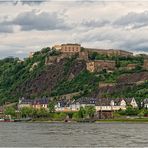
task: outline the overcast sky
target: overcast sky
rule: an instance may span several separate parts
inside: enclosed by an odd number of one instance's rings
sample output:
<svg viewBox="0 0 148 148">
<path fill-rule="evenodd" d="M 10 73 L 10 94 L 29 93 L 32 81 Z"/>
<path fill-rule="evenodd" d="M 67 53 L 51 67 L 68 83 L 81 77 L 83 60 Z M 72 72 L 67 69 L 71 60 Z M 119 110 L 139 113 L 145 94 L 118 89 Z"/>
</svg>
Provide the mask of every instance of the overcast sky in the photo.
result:
<svg viewBox="0 0 148 148">
<path fill-rule="evenodd" d="M 148 53 L 148 1 L 137 2 L 109 1 L 91 1 L 93 0 L 85 1 L 54 1 L 50 0 L 50 1 L 39 0 L 35 2 L 23 1 L 19 0 L 19 1 L 14 0 L 7 2 L 1 1 L 0 4 L 0 58 L 9 56 L 26 57 L 30 51 L 35 51 L 39 50 L 44 47 L 51 46 L 55 44 L 66 43 L 80 43 L 82 46 L 87 47 L 104 48 L 106 49 L 111 48 L 127 50 L 131 51 L 135 53 Z"/>
</svg>

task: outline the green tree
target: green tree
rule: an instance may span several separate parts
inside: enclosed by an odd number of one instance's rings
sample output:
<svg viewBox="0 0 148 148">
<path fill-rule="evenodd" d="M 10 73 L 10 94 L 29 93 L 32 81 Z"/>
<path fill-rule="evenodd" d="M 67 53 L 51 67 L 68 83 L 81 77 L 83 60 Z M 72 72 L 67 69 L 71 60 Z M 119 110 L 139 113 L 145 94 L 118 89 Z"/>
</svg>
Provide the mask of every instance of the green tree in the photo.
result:
<svg viewBox="0 0 148 148">
<path fill-rule="evenodd" d="M 80 107 L 80 110 L 78 112 L 78 118 L 84 118 L 86 114 L 86 111 L 84 107 Z"/>
<path fill-rule="evenodd" d="M 85 108 L 86 112 L 86 116 L 87 114 L 90 118 L 94 117 L 94 115 L 96 111 L 95 106 L 86 106 Z"/>
<path fill-rule="evenodd" d="M 5 107 L 4 114 L 7 115 L 11 115 L 13 118 L 16 114 L 15 109 L 12 107 L 7 107 L 6 109 Z"/>
<path fill-rule="evenodd" d="M 22 107 L 20 111 L 22 115 L 22 117 L 26 117 L 24 118 L 28 117 L 32 117 L 33 115 L 33 108 L 29 107 L 23 107 L 23 109 Z"/>
<path fill-rule="evenodd" d="M 54 102 L 49 102 L 48 105 L 49 112 L 51 113 L 55 112 L 55 106 Z"/>
<path fill-rule="evenodd" d="M 39 108 L 41 109 L 38 109 L 37 113 L 38 117 L 47 117 L 48 115 L 48 113 L 47 109 L 43 108 Z"/>
</svg>

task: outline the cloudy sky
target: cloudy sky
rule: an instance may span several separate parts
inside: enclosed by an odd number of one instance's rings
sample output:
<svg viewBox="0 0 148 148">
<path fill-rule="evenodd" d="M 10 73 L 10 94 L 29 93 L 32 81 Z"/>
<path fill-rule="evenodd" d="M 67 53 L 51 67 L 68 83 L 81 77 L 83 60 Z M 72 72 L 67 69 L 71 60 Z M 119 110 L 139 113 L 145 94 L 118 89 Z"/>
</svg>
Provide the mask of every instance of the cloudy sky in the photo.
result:
<svg viewBox="0 0 148 148">
<path fill-rule="evenodd" d="M 9 0 L 8 2 L 0 0 L 0 59 L 9 56 L 26 57 L 30 51 L 35 51 L 39 50 L 44 47 L 51 46 L 55 44 L 66 43 L 79 43 L 86 47 L 104 48 L 106 49 L 111 48 L 127 50 L 132 51 L 135 53 L 148 53 L 148 1 L 143 1 L 139 2 L 133 1 L 92 1 L 94 0 L 84 1 L 58 1 L 52 0 L 48 1 L 40 0 L 36 1 Z"/>
</svg>

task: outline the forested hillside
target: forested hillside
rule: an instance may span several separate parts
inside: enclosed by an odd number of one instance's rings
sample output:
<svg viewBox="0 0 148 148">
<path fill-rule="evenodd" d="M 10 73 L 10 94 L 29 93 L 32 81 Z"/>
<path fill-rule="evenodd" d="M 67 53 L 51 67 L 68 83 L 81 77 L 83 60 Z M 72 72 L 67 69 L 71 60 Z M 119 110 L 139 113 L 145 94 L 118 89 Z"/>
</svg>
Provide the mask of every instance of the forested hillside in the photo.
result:
<svg viewBox="0 0 148 148">
<path fill-rule="evenodd" d="M 113 73 L 109 73 L 104 70 L 100 72 L 91 73 L 86 70 L 86 61 L 82 59 L 80 60 L 77 55 L 69 56 L 71 57 L 61 59 L 59 62 L 55 62 L 47 64 L 45 64 L 46 58 L 57 56 L 58 57 L 62 54 L 53 49 L 47 48 L 43 48 L 42 50 L 35 53 L 32 58 L 27 58 L 22 61 L 18 58 L 9 57 L 4 59 L 0 60 L 0 105 L 6 101 L 12 102 L 17 101 L 20 97 L 33 98 L 44 97 L 42 96 L 50 97 L 54 97 L 66 94 L 78 92 L 80 94 L 74 98 L 83 96 L 106 97 L 134 97 L 138 99 L 144 98 L 148 97 L 148 71 L 142 69 L 143 60 L 143 56 L 135 57 L 130 57 L 126 58 L 120 57 L 109 57 L 93 53 L 89 55 L 89 60 L 106 60 L 115 60 L 117 69 Z M 132 63 L 137 64 L 136 68 L 131 70 L 123 69 L 126 65 Z M 102 82 L 106 84 L 115 84 L 112 86 L 107 86 L 100 88 L 99 86 Z"/>
</svg>

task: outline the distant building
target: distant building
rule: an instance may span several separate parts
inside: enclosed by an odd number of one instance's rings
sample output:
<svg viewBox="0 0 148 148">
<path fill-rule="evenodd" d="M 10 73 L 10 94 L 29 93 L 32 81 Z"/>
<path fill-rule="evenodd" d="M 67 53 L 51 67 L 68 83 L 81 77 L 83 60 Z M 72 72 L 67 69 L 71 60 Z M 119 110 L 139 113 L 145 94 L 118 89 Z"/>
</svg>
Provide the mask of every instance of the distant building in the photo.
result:
<svg viewBox="0 0 148 148">
<path fill-rule="evenodd" d="M 79 53 L 81 49 L 81 45 L 79 44 L 62 44 L 61 47 L 61 52 L 68 53 Z"/>
<path fill-rule="evenodd" d="M 18 109 L 20 109 L 24 107 L 32 107 L 36 109 L 44 108 L 47 109 L 48 107 L 49 100 L 47 98 L 37 99 L 32 100 L 30 99 L 26 99 L 22 98 L 21 100 L 20 98 L 18 105 Z"/>
<path fill-rule="evenodd" d="M 24 107 L 32 107 L 33 100 L 22 98 L 20 100 L 19 98 L 18 109 L 20 109 Z"/>
<path fill-rule="evenodd" d="M 148 108 L 148 98 L 144 99 L 141 103 L 142 107 L 146 108 L 147 110 Z"/>
<path fill-rule="evenodd" d="M 83 53 L 80 54 L 80 58 L 81 57 L 85 56 L 86 59 L 86 54 L 93 53 L 93 52 L 97 52 L 99 54 L 110 56 L 122 56 L 124 57 L 133 56 L 133 53 L 131 52 L 126 51 L 117 49 L 103 49 L 87 48 L 83 48 Z M 81 46 L 82 45 L 78 44 L 66 43 L 68 44 L 55 45 L 51 48 L 55 48 L 57 50 L 61 51 L 63 53 L 77 53 L 81 52 Z"/>
<path fill-rule="evenodd" d="M 104 70 L 106 70 L 110 72 L 110 71 L 114 71 L 116 69 L 116 65 L 115 61 L 103 60 L 96 60 L 94 61 L 90 61 L 86 63 L 87 69 L 88 71 L 93 72 L 98 72 Z"/>
<path fill-rule="evenodd" d="M 44 98 L 40 99 L 35 99 L 32 104 L 32 107 L 38 109 L 44 108 L 47 109 L 48 107 L 49 100 L 47 98 Z"/>
<path fill-rule="evenodd" d="M 137 102 L 136 102 L 135 98 L 126 98 L 124 99 L 127 105 L 131 105 L 133 108 L 137 108 L 138 106 Z"/>
<path fill-rule="evenodd" d="M 134 108 L 138 107 L 136 100 L 133 98 L 114 98 L 116 99 L 108 98 L 81 98 L 77 100 L 72 102 L 60 101 L 55 106 L 55 110 L 58 112 L 66 112 L 70 111 L 68 112 L 75 111 L 73 112 L 79 111 L 80 107 L 93 106 L 95 107 L 97 112 L 100 111 L 110 111 L 108 112 L 114 111 L 121 110 L 119 109 L 125 110 L 128 105 L 130 105 Z"/>
<path fill-rule="evenodd" d="M 55 111 L 58 112 L 66 112 L 73 111 L 70 109 L 70 105 L 68 101 L 64 99 L 63 99 L 59 101 L 58 101 L 56 105 L 55 106 Z"/>
</svg>

